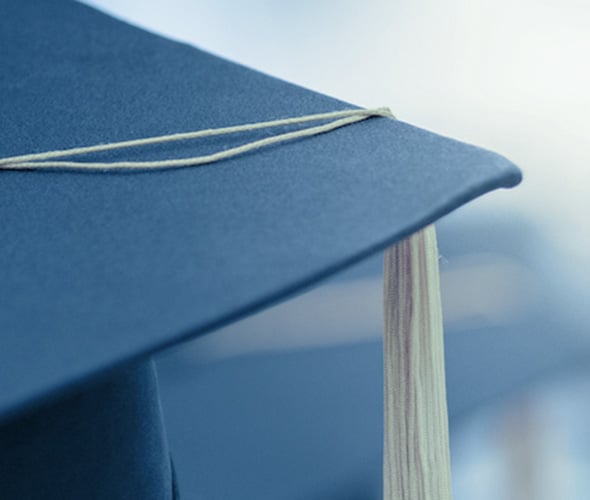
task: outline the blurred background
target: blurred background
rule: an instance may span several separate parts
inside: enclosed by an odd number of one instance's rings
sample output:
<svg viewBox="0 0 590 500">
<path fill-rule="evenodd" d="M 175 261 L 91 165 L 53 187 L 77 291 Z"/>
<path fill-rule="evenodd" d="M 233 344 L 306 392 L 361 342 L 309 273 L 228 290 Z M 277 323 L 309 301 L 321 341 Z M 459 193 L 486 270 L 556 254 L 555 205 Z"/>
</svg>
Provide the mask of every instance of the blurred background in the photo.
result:
<svg viewBox="0 0 590 500">
<path fill-rule="evenodd" d="M 455 499 L 461 500 L 582 499 L 590 498 L 590 146 L 590 34 L 590 5 L 587 0 L 333 0 L 225 0 L 93 0 L 88 3 L 145 28 L 194 45 L 240 63 L 355 104 L 370 107 L 389 106 L 400 120 L 505 154 L 524 170 L 525 180 L 516 190 L 491 193 L 443 219 L 438 226 L 446 337 L 447 374 Z M 377 257 L 310 292 L 163 356 L 160 362 L 164 404 L 186 407 L 185 420 L 177 425 L 192 429 L 191 437 L 170 436 L 175 453 L 203 453 L 200 470 L 179 472 L 179 482 L 200 484 L 205 498 L 273 498 L 277 491 L 293 491 L 291 498 L 375 499 L 380 497 L 381 369 L 381 261 Z M 249 430 L 241 438 L 243 454 L 224 448 L 238 421 Z M 179 367 L 194 370 L 196 385 L 187 388 L 175 374 Z M 273 392 L 272 380 L 293 383 L 290 399 Z M 263 394 L 275 403 L 269 410 L 253 403 Z M 349 386 L 334 394 L 333 383 L 348 376 Z M 321 411 L 334 412 L 335 407 L 347 417 L 330 420 Z"/>
</svg>

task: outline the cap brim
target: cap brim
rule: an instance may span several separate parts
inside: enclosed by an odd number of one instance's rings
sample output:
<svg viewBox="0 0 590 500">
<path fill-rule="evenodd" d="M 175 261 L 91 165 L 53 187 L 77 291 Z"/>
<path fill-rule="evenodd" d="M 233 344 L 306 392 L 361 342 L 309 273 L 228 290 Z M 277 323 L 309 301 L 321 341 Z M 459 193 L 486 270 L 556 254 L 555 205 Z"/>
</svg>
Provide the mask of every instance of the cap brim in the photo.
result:
<svg viewBox="0 0 590 500">
<path fill-rule="evenodd" d="M 468 201 L 492 189 L 518 184 L 519 169 L 498 155 L 390 119 L 375 118 L 324 135 L 290 142 L 203 167 L 142 173 L 0 172 L 0 420 L 121 364 L 214 329 L 281 300 L 390 245 Z M 147 33 L 75 2 L 5 2 L 0 23 L 0 66 L 10 69 L 0 75 L 2 130 L 0 157 L 344 109 L 350 105 L 262 74 L 188 46 Z M 198 154 L 235 145 L 235 141 L 260 137 L 256 132 L 241 137 L 153 147 L 149 151 L 124 153 L 149 159 Z M 113 152 L 100 158 L 121 158 Z"/>
</svg>

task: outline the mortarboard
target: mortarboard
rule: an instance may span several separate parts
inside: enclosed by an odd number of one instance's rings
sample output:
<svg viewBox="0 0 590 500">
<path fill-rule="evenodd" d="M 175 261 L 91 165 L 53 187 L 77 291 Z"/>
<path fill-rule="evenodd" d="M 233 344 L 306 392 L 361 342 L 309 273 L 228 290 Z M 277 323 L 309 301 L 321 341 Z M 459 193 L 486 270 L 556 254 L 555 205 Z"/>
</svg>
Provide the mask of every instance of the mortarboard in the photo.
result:
<svg viewBox="0 0 590 500">
<path fill-rule="evenodd" d="M 0 490 L 5 498 L 172 498 L 176 495 L 152 355 L 168 347 L 209 332 L 287 298 L 406 238 L 464 203 L 492 189 L 517 185 L 521 174 L 509 161 L 495 154 L 385 117 L 375 117 L 327 133 L 274 145 L 202 167 L 140 171 L 1 170 L 0 179 Z M 0 24 L 0 107 L 1 125 L 0 158 L 307 115 L 354 109 L 351 105 L 259 73 L 194 48 L 150 34 L 72 1 L 2 1 Z M 270 137 L 268 129 L 221 136 L 85 155 L 85 162 L 153 161 L 206 155 Z M 297 124 L 278 128 L 284 133 L 300 130 Z"/>
</svg>

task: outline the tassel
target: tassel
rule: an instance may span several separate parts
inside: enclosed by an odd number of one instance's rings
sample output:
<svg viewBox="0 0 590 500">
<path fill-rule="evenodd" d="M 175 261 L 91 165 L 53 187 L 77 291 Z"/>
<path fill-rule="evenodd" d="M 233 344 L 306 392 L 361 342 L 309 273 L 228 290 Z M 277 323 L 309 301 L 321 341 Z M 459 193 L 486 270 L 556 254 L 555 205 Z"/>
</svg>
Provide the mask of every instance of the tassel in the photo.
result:
<svg viewBox="0 0 590 500">
<path fill-rule="evenodd" d="M 385 318 L 384 341 L 384 500 L 451 500 L 450 459 L 445 381 L 442 319 L 436 234 L 434 226 L 430 226 L 386 250 L 384 261 L 384 314 Z"/>
</svg>

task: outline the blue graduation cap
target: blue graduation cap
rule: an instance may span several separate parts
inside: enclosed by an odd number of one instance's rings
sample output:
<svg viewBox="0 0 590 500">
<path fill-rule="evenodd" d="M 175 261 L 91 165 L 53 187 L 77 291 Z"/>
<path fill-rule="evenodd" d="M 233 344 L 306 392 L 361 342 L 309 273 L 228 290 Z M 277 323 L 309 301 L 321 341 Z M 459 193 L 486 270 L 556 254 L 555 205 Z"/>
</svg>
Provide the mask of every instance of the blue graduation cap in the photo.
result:
<svg viewBox="0 0 590 500">
<path fill-rule="evenodd" d="M 354 106 L 248 69 L 205 52 L 140 30 L 73 1 L 26 0 L 19 2 L 2 1 L 0 23 L 0 294 L 0 493 L 7 499 L 48 498 L 177 499 L 152 356 L 161 350 L 220 327 L 283 300 L 409 236 L 464 203 L 494 188 L 515 186 L 521 178 L 518 169 L 501 156 L 388 118 L 383 111 L 359 112 Z M 205 133 L 196 140 L 169 140 L 171 135 L 245 125 L 231 134 Z M 163 136 L 169 139 L 143 142 L 141 147 L 115 149 L 103 145 Z M 280 120 L 336 112 L 312 125 Z M 92 150 L 45 154 L 100 144 Z M 223 160 L 211 164 L 211 154 Z"/>
</svg>

